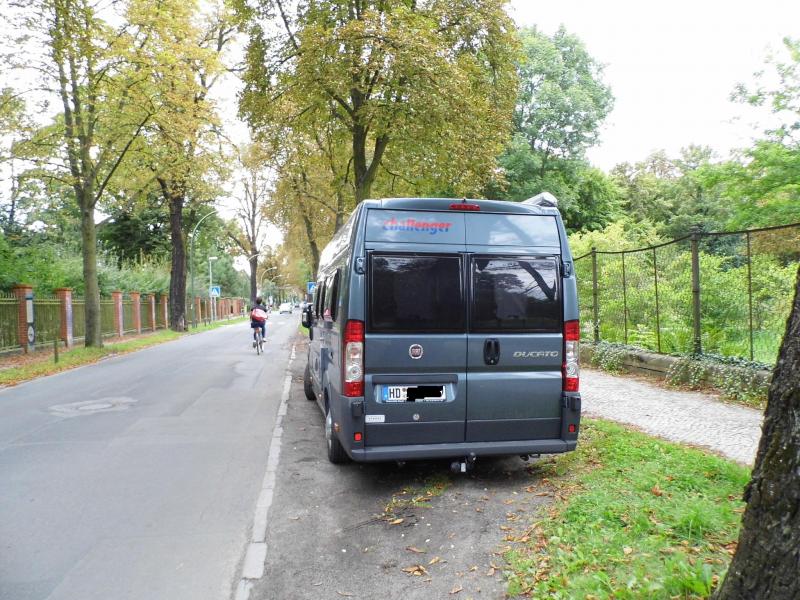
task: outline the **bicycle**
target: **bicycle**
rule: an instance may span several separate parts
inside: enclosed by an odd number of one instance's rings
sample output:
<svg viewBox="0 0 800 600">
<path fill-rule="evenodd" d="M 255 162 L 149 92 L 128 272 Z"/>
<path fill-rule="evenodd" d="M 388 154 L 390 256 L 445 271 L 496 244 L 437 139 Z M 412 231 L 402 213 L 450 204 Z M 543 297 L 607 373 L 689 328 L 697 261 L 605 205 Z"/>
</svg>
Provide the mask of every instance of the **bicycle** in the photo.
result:
<svg viewBox="0 0 800 600">
<path fill-rule="evenodd" d="M 260 328 L 255 328 L 255 347 L 257 355 L 263 353 L 263 339 Z"/>
</svg>

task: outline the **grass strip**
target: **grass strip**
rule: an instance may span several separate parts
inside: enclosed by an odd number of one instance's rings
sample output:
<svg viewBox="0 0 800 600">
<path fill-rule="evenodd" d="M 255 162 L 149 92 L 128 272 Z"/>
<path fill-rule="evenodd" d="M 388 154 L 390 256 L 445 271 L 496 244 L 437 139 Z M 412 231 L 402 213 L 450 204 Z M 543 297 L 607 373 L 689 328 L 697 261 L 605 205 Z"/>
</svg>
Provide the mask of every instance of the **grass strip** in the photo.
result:
<svg viewBox="0 0 800 600">
<path fill-rule="evenodd" d="M 48 352 L 41 360 L 36 360 L 35 355 L 32 362 L 18 366 L 0 370 L 0 386 L 9 386 L 18 384 L 29 380 L 97 362 L 107 357 L 130 353 L 148 347 L 175 340 L 185 335 L 200 333 L 246 320 L 242 318 L 215 322 L 193 328 L 188 332 L 180 333 L 169 330 L 162 330 L 132 339 L 117 341 L 110 343 L 106 342 L 102 348 L 77 346 L 68 350 L 60 350 L 59 355 L 59 362 L 54 364 L 52 352 Z"/>
<path fill-rule="evenodd" d="M 634 599 L 706 598 L 722 576 L 735 549 L 744 505 L 741 498 L 750 470 L 714 455 L 660 440 L 602 420 L 584 420 L 578 450 L 537 463 L 532 469 L 544 484 L 552 486 L 556 499 L 547 516 L 531 528 L 530 541 L 507 550 L 509 596 L 524 595 L 537 598 Z"/>
</svg>

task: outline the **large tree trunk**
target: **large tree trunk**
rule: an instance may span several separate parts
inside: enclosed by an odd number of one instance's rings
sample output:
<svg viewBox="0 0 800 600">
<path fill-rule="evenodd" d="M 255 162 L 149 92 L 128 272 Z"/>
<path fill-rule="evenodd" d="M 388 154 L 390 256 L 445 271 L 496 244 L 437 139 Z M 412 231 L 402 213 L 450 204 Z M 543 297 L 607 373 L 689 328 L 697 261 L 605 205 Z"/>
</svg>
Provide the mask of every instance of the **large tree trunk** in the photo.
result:
<svg viewBox="0 0 800 600">
<path fill-rule="evenodd" d="M 96 229 L 94 221 L 94 208 L 85 201 L 81 201 L 81 225 L 82 251 L 85 304 L 84 303 L 85 319 L 85 347 L 102 347 L 102 338 L 99 285 L 98 280 L 96 253 Z"/>
<path fill-rule="evenodd" d="M 307 214 L 301 210 L 302 215 L 309 244 L 309 248 L 311 253 L 313 276 L 316 278 L 319 266 L 320 253 L 313 229 L 313 225 Z"/>
<path fill-rule="evenodd" d="M 798 269 L 794 301 L 770 388 L 760 443 L 751 480 L 746 489 L 744 498 L 747 503 L 737 550 L 724 581 L 713 596 L 714 600 L 795 600 L 800 598 L 800 269 Z"/>
<path fill-rule="evenodd" d="M 255 304 L 255 299 L 258 295 L 257 284 L 257 269 L 258 259 L 257 250 L 251 247 L 252 253 L 250 259 L 250 296 L 251 306 Z"/>
<path fill-rule="evenodd" d="M 171 241 L 172 248 L 171 257 L 171 271 L 169 291 L 170 304 L 169 309 L 170 328 L 175 331 L 186 331 L 186 254 L 183 230 L 183 210 L 185 199 L 181 188 L 170 182 L 160 180 L 163 195 L 169 206 Z"/>
</svg>

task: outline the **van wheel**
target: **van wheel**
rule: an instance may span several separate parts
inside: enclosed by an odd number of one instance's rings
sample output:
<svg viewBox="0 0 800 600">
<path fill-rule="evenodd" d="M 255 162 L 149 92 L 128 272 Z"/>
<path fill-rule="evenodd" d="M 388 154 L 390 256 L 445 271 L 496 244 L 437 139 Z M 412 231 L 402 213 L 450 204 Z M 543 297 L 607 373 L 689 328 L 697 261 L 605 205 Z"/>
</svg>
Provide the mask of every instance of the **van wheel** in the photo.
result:
<svg viewBox="0 0 800 600">
<path fill-rule="evenodd" d="M 307 362 L 304 373 L 304 391 L 305 395 L 308 400 L 315 400 L 315 396 L 312 383 L 310 370 L 310 366 Z"/>
<path fill-rule="evenodd" d="M 325 435 L 328 459 L 331 463 L 340 464 L 347 462 L 349 458 L 344 449 L 337 435 L 333 430 L 333 423 L 330 408 L 326 406 L 325 425 Z"/>
</svg>

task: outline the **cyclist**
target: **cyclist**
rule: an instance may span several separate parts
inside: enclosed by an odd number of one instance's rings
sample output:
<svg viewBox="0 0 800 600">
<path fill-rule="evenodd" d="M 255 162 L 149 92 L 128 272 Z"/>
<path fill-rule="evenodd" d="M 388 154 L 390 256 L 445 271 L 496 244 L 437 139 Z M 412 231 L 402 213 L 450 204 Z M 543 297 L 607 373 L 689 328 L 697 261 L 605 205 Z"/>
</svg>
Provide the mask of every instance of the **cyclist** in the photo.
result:
<svg viewBox="0 0 800 600">
<path fill-rule="evenodd" d="M 251 324 L 251 328 L 253 331 L 253 346 L 255 349 L 256 343 L 256 329 L 260 327 L 262 340 L 265 339 L 265 328 L 266 320 L 268 317 L 268 309 L 263 303 L 263 299 L 257 296 L 255 305 L 252 308 L 250 312 Z"/>
</svg>

